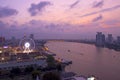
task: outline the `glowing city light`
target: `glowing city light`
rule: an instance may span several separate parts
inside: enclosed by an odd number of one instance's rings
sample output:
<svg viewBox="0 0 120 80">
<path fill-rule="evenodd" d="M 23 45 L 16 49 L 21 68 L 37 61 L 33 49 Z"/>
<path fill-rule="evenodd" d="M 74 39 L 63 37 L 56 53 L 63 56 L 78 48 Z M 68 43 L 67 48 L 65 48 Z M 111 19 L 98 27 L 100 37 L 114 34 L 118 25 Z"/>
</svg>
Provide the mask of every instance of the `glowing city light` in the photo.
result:
<svg viewBox="0 0 120 80">
<path fill-rule="evenodd" d="M 3 48 L 8 48 L 8 46 L 3 46 Z"/>
<path fill-rule="evenodd" d="M 30 43 L 28 42 L 26 42 L 25 45 L 26 48 L 29 48 L 30 47 Z"/>
<path fill-rule="evenodd" d="M 95 80 L 95 77 L 91 77 L 86 80 Z"/>
<path fill-rule="evenodd" d="M 19 61 L 21 58 L 18 58 Z"/>
<path fill-rule="evenodd" d="M 4 56 L 3 58 L 2 56 L 1 60 L 5 60 Z"/>
<path fill-rule="evenodd" d="M 0 51 L 1 54 L 3 52 L 1 51 Z"/>
<path fill-rule="evenodd" d="M 33 51 L 35 48 L 35 44 L 34 40 L 33 40 L 30 38 L 25 37 L 25 38 L 22 39 L 19 44 L 20 47 L 23 52 L 24 53 L 28 53 L 33 52 Z"/>
</svg>

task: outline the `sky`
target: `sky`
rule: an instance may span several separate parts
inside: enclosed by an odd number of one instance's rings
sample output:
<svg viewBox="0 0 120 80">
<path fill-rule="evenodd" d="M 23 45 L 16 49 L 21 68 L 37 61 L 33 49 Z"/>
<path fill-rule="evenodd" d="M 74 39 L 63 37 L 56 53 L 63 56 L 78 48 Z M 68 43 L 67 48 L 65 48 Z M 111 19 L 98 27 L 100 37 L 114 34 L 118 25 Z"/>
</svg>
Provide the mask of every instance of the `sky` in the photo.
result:
<svg viewBox="0 0 120 80">
<path fill-rule="evenodd" d="M 114 37 L 119 36 L 120 36 L 120 0 L 0 0 L 0 36 L 5 36 L 6 38 L 10 38 L 13 36 L 17 38 L 20 38 L 24 36 L 25 35 L 34 34 L 35 36 L 35 38 L 46 39 L 88 39 L 86 38 L 90 39 L 95 38 L 96 32 L 103 32 L 107 37 L 107 34 L 113 34 Z"/>
</svg>

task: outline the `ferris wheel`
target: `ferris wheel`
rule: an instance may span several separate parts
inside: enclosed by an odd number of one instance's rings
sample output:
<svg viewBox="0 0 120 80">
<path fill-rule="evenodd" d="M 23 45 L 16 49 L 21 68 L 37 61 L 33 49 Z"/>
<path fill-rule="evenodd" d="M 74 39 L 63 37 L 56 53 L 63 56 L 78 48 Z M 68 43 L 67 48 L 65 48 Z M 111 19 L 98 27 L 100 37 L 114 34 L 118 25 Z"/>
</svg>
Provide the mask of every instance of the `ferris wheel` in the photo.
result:
<svg viewBox="0 0 120 80">
<path fill-rule="evenodd" d="M 19 45 L 21 49 L 23 52 L 24 53 L 28 53 L 32 52 L 35 48 L 35 43 L 33 39 L 31 38 L 24 38 L 20 41 Z"/>
</svg>

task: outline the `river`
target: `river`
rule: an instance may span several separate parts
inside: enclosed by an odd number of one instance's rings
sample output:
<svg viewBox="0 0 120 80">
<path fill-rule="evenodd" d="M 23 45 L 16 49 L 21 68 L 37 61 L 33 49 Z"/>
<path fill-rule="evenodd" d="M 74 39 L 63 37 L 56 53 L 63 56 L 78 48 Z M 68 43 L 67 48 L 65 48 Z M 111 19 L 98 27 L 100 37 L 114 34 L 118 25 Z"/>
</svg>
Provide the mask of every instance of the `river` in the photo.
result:
<svg viewBox="0 0 120 80">
<path fill-rule="evenodd" d="M 69 42 L 64 42 L 50 41 L 46 43 L 45 46 L 48 46 L 49 50 L 54 53 L 55 53 L 57 58 L 62 58 L 66 60 L 72 60 L 73 63 L 70 66 L 66 67 L 66 71 L 71 71 L 77 73 L 77 75 L 83 75 L 87 77 L 88 76 L 94 75 L 95 76 L 99 79 L 97 80 L 120 80 L 120 52 L 115 51 L 111 49 L 103 48 L 99 48 L 93 45 L 81 43 Z"/>
</svg>

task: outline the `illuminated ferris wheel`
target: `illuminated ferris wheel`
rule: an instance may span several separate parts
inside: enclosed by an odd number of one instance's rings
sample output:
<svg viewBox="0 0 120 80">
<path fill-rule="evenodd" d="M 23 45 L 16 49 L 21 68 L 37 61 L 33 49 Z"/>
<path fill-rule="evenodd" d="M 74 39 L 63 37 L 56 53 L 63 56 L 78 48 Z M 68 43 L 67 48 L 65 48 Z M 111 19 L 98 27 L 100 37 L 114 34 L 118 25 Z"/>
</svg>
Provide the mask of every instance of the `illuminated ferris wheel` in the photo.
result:
<svg viewBox="0 0 120 80">
<path fill-rule="evenodd" d="M 19 45 L 21 49 L 23 52 L 24 53 L 28 53 L 32 52 L 35 48 L 35 43 L 33 39 L 31 38 L 24 38 L 20 41 Z"/>
</svg>

